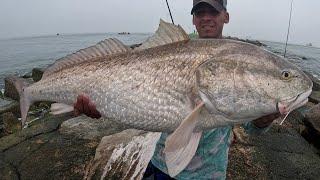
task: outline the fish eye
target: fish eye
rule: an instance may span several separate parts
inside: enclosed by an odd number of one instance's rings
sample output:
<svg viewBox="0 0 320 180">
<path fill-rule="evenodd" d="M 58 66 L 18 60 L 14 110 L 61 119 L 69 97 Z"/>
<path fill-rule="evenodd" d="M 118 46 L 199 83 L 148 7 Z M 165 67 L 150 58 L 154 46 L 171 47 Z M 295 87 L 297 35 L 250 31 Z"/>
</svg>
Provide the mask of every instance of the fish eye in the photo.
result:
<svg viewBox="0 0 320 180">
<path fill-rule="evenodd" d="M 286 80 L 287 80 L 291 79 L 292 75 L 293 74 L 289 71 L 285 71 L 287 70 L 283 71 L 281 75 L 281 79 Z"/>
</svg>

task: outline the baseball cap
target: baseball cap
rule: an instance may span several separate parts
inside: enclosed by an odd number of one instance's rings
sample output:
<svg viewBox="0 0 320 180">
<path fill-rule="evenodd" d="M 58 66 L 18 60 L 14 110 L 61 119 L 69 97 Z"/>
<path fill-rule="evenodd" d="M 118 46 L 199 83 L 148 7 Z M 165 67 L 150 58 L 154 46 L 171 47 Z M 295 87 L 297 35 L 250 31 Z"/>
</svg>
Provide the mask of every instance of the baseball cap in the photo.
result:
<svg viewBox="0 0 320 180">
<path fill-rule="evenodd" d="M 227 8 L 227 0 L 193 0 L 193 7 L 191 11 L 191 13 L 192 15 L 197 6 L 201 3 L 206 3 L 210 5 L 218 11 L 221 12 L 219 11 L 226 10 Z"/>
</svg>

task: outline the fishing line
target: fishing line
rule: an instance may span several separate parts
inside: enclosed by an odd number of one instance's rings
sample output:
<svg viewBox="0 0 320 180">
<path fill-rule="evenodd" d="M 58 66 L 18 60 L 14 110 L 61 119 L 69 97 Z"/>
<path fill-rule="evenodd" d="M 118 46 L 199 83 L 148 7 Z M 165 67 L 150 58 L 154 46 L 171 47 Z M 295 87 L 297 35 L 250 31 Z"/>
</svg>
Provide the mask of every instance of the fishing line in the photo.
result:
<svg viewBox="0 0 320 180">
<path fill-rule="evenodd" d="M 285 48 L 284 57 L 286 57 L 287 47 L 288 39 L 290 31 L 291 21 L 292 14 L 293 4 L 293 0 L 291 0 L 291 5 L 290 12 L 289 23 L 287 33 L 286 41 Z"/>
<path fill-rule="evenodd" d="M 171 11 L 167 0 L 166 1 L 166 2 L 169 12 L 171 18 L 172 24 L 175 24 L 173 19 Z"/>
<path fill-rule="evenodd" d="M 292 111 L 289 111 L 281 122 L 280 125 L 284 124 L 283 123 L 291 112 Z"/>
</svg>

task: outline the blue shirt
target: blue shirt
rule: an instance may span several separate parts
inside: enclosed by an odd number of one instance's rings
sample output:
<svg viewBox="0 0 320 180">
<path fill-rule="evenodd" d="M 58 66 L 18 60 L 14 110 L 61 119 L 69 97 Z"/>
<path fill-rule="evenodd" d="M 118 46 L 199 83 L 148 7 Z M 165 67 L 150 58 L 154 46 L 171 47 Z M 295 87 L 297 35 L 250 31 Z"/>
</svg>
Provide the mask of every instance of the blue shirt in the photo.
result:
<svg viewBox="0 0 320 180">
<path fill-rule="evenodd" d="M 186 168 L 176 176 L 173 178 L 178 179 L 199 179 L 197 180 L 206 179 L 226 179 L 226 173 L 228 161 L 228 153 L 231 142 L 233 137 L 232 134 L 232 126 L 226 126 L 228 127 L 217 128 L 203 132 L 200 142 L 194 157 L 192 159 Z M 168 174 L 167 168 L 165 164 L 164 155 L 163 151 L 165 146 L 165 141 L 168 135 L 167 133 L 162 133 L 162 134 L 158 142 L 157 141 L 156 149 L 151 161 L 153 165 L 162 171 Z M 243 127 L 247 133 L 252 134 L 259 134 L 268 130 L 270 128 L 258 128 L 250 122 L 243 124 Z"/>
</svg>

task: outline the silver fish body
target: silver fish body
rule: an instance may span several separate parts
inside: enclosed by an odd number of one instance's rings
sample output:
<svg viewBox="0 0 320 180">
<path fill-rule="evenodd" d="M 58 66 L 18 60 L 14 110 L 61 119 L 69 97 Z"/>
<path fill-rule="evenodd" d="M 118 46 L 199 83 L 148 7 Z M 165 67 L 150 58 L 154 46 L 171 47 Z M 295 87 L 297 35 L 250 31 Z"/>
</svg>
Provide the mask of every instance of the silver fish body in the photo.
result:
<svg viewBox="0 0 320 180">
<path fill-rule="evenodd" d="M 201 111 L 199 120 L 196 127 L 197 131 L 250 121 L 259 117 L 280 111 L 277 106 L 281 102 L 289 107 L 298 96 L 308 96 L 312 87 L 312 82 L 301 70 L 284 59 L 253 45 L 236 41 L 221 39 L 198 39 L 164 45 L 147 49 L 134 51 L 98 58 L 92 61 L 82 63 L 62 69 L 49 75 L 38 82 L 24 89 L 24 94 L 30 102 L 45 100 L 60 102 L 71 105 L 75 102 L 78 95 L 84 93 L 88 95 L 102 116 L 131 128 L 141 129 L 151 131 L 172 132 L 179 126 L 182 121 L 194 108 L 196 99 L 200 99 L 206 102 L 206 108 Z"/>
</svg>

